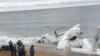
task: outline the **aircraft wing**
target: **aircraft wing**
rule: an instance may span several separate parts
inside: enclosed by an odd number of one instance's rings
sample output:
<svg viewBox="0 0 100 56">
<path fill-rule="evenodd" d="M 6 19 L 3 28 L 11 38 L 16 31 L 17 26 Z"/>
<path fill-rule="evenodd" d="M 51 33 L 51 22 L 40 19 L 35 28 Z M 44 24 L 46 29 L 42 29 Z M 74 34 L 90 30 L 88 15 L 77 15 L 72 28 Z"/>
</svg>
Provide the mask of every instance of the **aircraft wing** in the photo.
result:
<svg viewBox="0 0 100 56">
<path fill-rule="evenodd" d="M 94 51 L 93 54 L 100 55 L 100 49 L 97 49 L 95 53 Z"/>
<path fill-rule="evenodd" d="M 71 51 L 74 52 L 85 54 L 92 54 L 92 50 L 88 49 L 84 49 L 78 48 L 71 48 Z"/>
</svg>

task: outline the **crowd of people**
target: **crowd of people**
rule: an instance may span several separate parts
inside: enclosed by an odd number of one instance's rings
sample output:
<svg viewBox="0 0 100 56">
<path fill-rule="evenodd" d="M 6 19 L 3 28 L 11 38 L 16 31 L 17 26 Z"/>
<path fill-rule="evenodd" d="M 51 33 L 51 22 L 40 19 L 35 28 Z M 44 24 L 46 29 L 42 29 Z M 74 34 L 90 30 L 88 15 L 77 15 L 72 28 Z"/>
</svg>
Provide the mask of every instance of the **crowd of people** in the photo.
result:
<svg viewBox="0 0 100 56">
<path fill-rule="evenodd" d="M 11 56 L 16 56 L 17 51 L 18 52 L 18 56 L 25 56 L 26 55 L 25 46 L 26 45 L 22 45 L 24 44 L 19 40 L 18 41 L 16 44 L 12 44 L 14 43 L 10 40 L 9 42 L 9 46 L 11 54 Z M 29 53 L 30 53 L 30 56 L 34 56 L 35 52 L 34 49 L 34 45 L 31 45 Z"/>
</svg>

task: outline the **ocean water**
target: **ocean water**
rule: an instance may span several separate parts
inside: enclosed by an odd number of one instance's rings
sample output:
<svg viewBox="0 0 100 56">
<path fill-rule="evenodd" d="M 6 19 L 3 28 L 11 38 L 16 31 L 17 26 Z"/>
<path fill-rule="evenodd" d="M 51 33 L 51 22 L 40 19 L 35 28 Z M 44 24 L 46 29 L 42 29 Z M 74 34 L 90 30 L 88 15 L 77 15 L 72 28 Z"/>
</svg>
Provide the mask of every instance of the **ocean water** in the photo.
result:
<svg viewBox="0 0 100 56">
<path fill-rule="evenodd" d="M 51 9 L 47 9 L 31 10 L 20 11 L 4 12 L 0 12 L 0 42 L 3 43 L 5 41 L 6 44 L 10 39 L 14 41 L 20 39 L 27 42 L 26 43 L 29 41 L 31 44 L 33 40 L 32 38 L 36 38 L 40 37 L 45 34 L 50 34 L 50 36 L 55 36 L 54 33 L 55 30 L 57 30 L 57 32 L 62 32 L 67 30 L 73 26 L 77 24 L 80 24 L 81 30 L 83 33 L 82 37 L 94 38 L 92 37 L 94 37 L 96 33 L 97 27 L 98 26 L 100 25 L 100 5 L 93 5 L 89 6 L 83 6 L 69 7 L 59 8 Z"/>
</svg>

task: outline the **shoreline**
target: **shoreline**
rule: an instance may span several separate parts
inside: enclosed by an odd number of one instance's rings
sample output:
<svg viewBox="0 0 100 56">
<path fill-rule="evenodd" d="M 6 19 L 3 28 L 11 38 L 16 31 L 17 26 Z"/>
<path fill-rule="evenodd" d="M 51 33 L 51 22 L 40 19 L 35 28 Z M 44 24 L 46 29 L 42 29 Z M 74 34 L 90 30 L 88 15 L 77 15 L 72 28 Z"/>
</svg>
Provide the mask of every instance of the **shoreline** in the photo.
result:
<svg viewBox="0 0 100 56">
<path fill-rule="evenodd" d="M 44 45 L 34 45 L 35 52 L 35 56 L 65 56 L 61 54 L 63 54 L 62 52 L 60 55 L 60 52 L 54 48 L 52 47 L 54 46 L 50 46 L 46 45 L 48 46 Z M 10 51 L 0 51 L 0 56 L 10 56 Z M 29 49 L 31 45 L 25 45 L 26 52 L 26 56 L 29 56 Z M 58 51 L 58 52 L 57 53 L 57 51 Z M 17 54 L 18 56 L 18 53 Z"/>
<path fill-rule="evenodd" d="M 34 46 L 35 51 L 43 52 L 46 53 L 50 53 L 58 55 L 63 56 L 66 54 L 65 51 L 66 50 L 58 50 L 57 51 L 56 46 L 47 44 L 33 44 Z M 31 45 L 25 45 L 26 50 L 29 51 Z"/>
<path fill-rule="evenodd" d="M 34 45 L 35 52 L 35 56 L 74 56 L 72 55 L 77 56 L 92 56 L 88 54 L 85 54 L 79 53 L 68 51 L 71 49 L 63 50 L 58 50 L 55 48 L 53 47 L 55 46 L 51 46 L 45 45 L 47 46 L 43 45 Z M 10 56 L 10 51 L 0 51 L 0 56 Z M 25 45 L 26 55 L 27 56 L 29 56 L 29 51 L 30 45 Z M 98 55 L 93 54 L 91 55 L 94 56 L 100 56 Z M 17 56 L 18 56 L 18 52 L 17 51 Z"/>
<path fill-rule="evenodd" d="M 25 45 L 25 49 L 28 53 L 31 46 L 32 45 L 34 45 L 34 48 L 36 52 L 39 52 L 50 53 L 58 55 L 62 55 L 60 56 L 65 55 L 65 50 L 58 50 L 57 51 L 56 46 L 47 44 L 28 44 L 30 45 Z M 2 46 L 1 44 L 0 47 Z M 5 45 L 6 45 L 6 44 L 5 43 Z"/>
<path fill-rule="evenodd" d="M 35 56 L 63 56 L 61 55 L 60 55 L 52 53 L 43 52 L 39 51 L 35 51 Z M 0 51 L 0 56 L 10 56 L 10 51 Z M 29 56 L 29 52 L 27 50 L 26 55 L 27 56 Z M 18 52 L 17 55 L 18 56 Z"/>
</svg>

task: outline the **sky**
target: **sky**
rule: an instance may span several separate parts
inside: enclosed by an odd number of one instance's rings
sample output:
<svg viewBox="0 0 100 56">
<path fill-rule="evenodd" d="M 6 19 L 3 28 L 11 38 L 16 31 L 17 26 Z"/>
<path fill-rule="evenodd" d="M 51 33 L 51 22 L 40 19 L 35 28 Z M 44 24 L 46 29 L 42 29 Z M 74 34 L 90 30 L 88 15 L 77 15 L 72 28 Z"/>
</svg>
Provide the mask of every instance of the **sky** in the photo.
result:
<svg viewBox="0 0 100 56">
<path fill-rule="evenodd" d="M 0 2 L 28 2 L 41 1 L 65 1 L 69 2 L 78 1 L 94 1 L 92 0 L 0 0 Z"/>
</svg>

